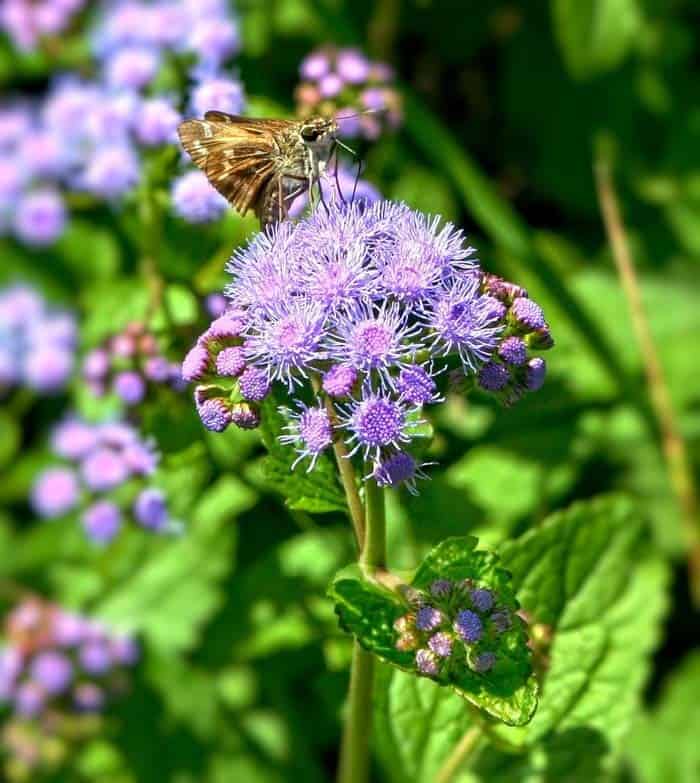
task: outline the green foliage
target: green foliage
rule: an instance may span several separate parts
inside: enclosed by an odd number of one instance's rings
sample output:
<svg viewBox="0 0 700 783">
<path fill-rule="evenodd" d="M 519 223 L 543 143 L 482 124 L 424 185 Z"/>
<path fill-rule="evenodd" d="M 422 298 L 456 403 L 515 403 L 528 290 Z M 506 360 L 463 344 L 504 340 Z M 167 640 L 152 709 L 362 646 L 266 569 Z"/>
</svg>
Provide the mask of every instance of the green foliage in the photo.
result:
<svg viewBox="0 0 700 783">
<path fill-rule="evenodd" d="M 575 78 L 587 78 L 617 67 L 633 46 L 641 28 L 641 11 L 638 0 L 551 0 L 553 23 L 556 35 L 569 71 Z"/>
<path fill-rule="evenodd" d="M 341 626 L 356 637 L 360 644 L 383 660 L 415 675 L 414 652 L 397 650 L 398 635 L 393 626 L 396 620 L 408 610 L 404 591 L 407 585 L 387 586 L 361 571 L 360 566 L 350 566 L 336 575 L 328 593 L 335 602 Z M 522 725 L 530 721 L 537 705 L 537 682 L 532 674 L 525 636 L 516 618 L 513 628 L 502 634 L 492 643 L 497 662 L 493 670 L 485 674 L 478 674 L 463 666 L 450 670 L 441 684 L 449 684 L 455 692 L 486 713 L 509 725 Z M 499 605 L 511 610 L 518 608 L 510 587 L 508 573 L 499 567 L 497 556 L 475 548 L 478 541 L 472 537 L 447 539 L 429 552 L 409 582 L 412 589 L 425 590 L 436 579 L 471 580 L 494 591 Z"/>
<path fill-rule="evenodd" d="M 359 47 L 395 66 L 404 99 L 403 127 L 373 143 L 355 143 L 366 177 L 385 195 L 463 225 L 484 267 L 522 283 L 545 310 L 556 341 L 543 390 L 505 411 L 479 395 L 449 398 L 427 411 L 424 461 L 433 462 L 417 496 L 391 491 L 388 500 L 388 566 L 407 582 L 424 585 L 440 574 L 477 574 L 518 602 L 528 617 L 540 705 L 528 725 L 508 728 L 498 721 L 524 723 L 534 707 L 534 677 L 512 695 L 473 679 L 446 687 L 412 672 L 412 655 L 397 652 L 392 624 L 407 608 L 396 591 L 349 566 L 357 556 L 333 456 L 322 457 L 313 472 L 277 441 L 285 425 L 281 398 L 266 402 L 262 431 L 204 432 L 188 394 L 161 393 L 129 414 L 163 454 L 155 482 L 166 491 L 180 535 L 154 537 L 131 525 L 106 549 L 87 544 L 76 515 L 38 522 L 27 501 L 35 474 L 52 462 L 47 445 L 51 426 L 74 410 L 94 420 L 125 415 L 115 396 L 95 400 L 78 377 L 57 396 L 0 388 L 0 599 L 4 613 L 28 590 L 139 633 L 145 654 L 129 686 L 96 739 L 75 750 L 48 783 L 292 783 L 324 783 L 334 778 L 352 644 L 337 618 L 379 656 L 374 694 L 372 783 L 433 783 L 464 734 L 478 726 L 482 737 L 451 783 L 643 783 L 698 780 L 698 619 L 687 590 L 687 539 L 649 404 L 643 362 L 601 222 L 592 173 L 593 153 L 602 130 L 616 148 L 615 178 L 648 319 L 695 476 L 700 456 L 700 408 L 696 347 L 700 323 L 700 132 L 697 77 L 697 3 L 632 0 L 442 1 L 239 0 L 241 50 L 228 71 L 241 74 L 251 116 L 293 117 L 299 60 L 313 48 L 328 42 Z M 80 355 L 134 320 L 147 320 L 175 362 L 207 326 L 201 300 L 227 283 L 226 259 L 258 229 L 256 218 L 229 213 L 214 225 L 190 226 L 170 213 L 168 187 L 182 164 L 173 148 L 149 154 L 138 197 L 118 206 L 70 192 L 68 229 L 53 247 L 27 248 L 14 240 L 4 214 L 0 215 L 0 285 L 22 280 L 37 286 L 52 304 L 73 310 L 80 320 Z M 8 97 L 39 98 L 58 73 L 75 70 L 90 78 L 89 40 L 80 30 L 97 8 L 88 3 L 85 14 L 34 52 L 18 52 L 0 35 L 0 83 Z M 158 83 L 176 92 L 181 73 L 168 61 Z M 500 558 L 475 548 L 473 536 Z"/>
<path fill-rule="evenodd" d="M 697 740 L 700 725 L 697 707 L 697 695 L 700 688 L 700 655 L 695 652 L 686 657 L 667 679 L 657 704 L 647 713 L 638 716 L 626 744 L 627 761 L 642 783 L 663 780 L 691 783 L 696 780 L 700 766 L 700 751 Z"/>
<path fill-rule="evenodd" d="M 649 672 L 649 657 L 659 640 L 661 622 L 666 606 L 667 573 L 662 563 L 649 555 L 639 511 L 624 497 L 603 497 L 552 515 L 542 526 L 501 547 L 502 559 L 512 573 L 519 600 L 527 614 L 534 637 L 540 641 L 535 653 L 544 675 L 540 707 L 528 729 L 510 741 L 529 746 L 546 737 L 584 728 L 597 731 L 610 749 L 617 753 L 640 702 L 640 694 Z"/>
</svg>

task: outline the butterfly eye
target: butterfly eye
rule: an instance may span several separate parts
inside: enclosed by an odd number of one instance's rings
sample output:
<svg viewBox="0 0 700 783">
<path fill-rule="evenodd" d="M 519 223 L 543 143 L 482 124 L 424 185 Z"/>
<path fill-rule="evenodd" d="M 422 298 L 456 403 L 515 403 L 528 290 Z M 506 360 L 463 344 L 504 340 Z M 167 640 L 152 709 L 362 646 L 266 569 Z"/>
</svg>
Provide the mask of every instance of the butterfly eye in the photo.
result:
<svg viewBox="0 0 700 783">
<path fill-rule="evenodd" d="M 316 141 L 319 137 L 321 135 L 322 131 L 317 128 L 307 126 L 302 128 L 301 133 L 302 139 L 306 142 L 312 142 Z"/>
</svg>

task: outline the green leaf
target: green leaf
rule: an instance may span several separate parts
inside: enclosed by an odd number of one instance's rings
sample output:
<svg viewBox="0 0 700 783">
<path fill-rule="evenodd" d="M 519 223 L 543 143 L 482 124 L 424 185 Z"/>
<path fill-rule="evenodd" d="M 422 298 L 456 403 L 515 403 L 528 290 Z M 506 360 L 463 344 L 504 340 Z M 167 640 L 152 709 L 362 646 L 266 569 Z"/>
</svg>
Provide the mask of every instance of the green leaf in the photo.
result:
<svg viewBox="0 0 700 783">
<path fill-rule="evenodd" d="M 268 457 L 264 460 L 261 478 L 265 486 L 283 495 L 287 504 L 291 509 L 316 513 L 347 510 L 345 498 L 337 479 L 336 467 L 331 457 L 322 454 L 316 462 L 313 471 L 306 472 L 306 465 L 302 462 L 292 471 L 292 466 L 297 456 L 294 448 L 279 443 L 279 437 L 284 431 L 286 420 L 279 410 L 280 401 L 272 393 L 263 405 L 261 431 L 263 442 L 268 451 Z"/>
<path fill-rule="evenodd" d="M 642 19 L 638 0 L 552 0 L 551 8 L 555 32 L 569 72 L 576 78 L 588 78 L 615 67 L 621 63 L 631 49 L 640 30 Z"/>
<path fill-rule="evenodd" d="M 154 316 L 150 325 L 155 330 L 168 329 L 170 321 L 174 326 L 189 326 L 198 320 L 200 312 L 197 300 L 193 293 L 185 286 L 178 284 L 170 284 L 164 292 L 164 304 Z"/>
<path fill-rule="evenodd" d="M 650 713 L 639 717 L 626 743 L 625 754 L 628 762 L 635 770 L 641 783 L 656 783 L 660 781 L 672 781 L 676 783 L 696 783 L 700 769 L 700 745 L 697 740 L 700 735 L 700 713 L 698 709 L 698 694 L 700 690 L 700 652 L 696 651 L 689 655 L 671 675 L 665 684 L 657 705 Z"/>
<path fill-rule="evenodd" d="M 353 565 L 344 569 L 337 574 L 329 590 L 329 596 L 335 601 L 336 609 L 341 625 L 346 631 L 353 634 L 363 646 L 383 659 L 411 671 L 415 653 L 399 651 L 396 647 L 397 634 L 393 627 L 394 622 L 408 610 L 397 594 L 378 583 L 365 578 L 358 565 Z"/>
<path fill-rule="evenodd" d="M 60 255 L 63 262 L 76 276 L 96 280 L 111 280 L 117 271 L 120 263 L 120 250 L 115 235 L 109 231 L 85 220 L 72 218 L 65 231 L 56 244 L 55 252 Z"/>
<path fill-rule="evenodd" d="M 496 654 L 497 663 L 489 673 L 478 673 L 469 668 L 464 660 L 445 667 L 439 675 L 440 684 L 449 686 L 462 697 L 495 718 L 509 725 L 523 725 L 531 719 L 537 704 L 537 682 L 531 672 L 530 657 L 521 623 L 517 617 L 513 617 L 512 628 L 489 639 L 489 649 Z M 335 603 L 341 626 L 355 636 L 361 645 L 382 659 L 417 676 L 415 666 L 415 652 L 397 649 L 398 632 L 394 628 L 395 621 L 410 610 L 405 598 L 407 585 L 391 583 L 390 587 L 371 578 L 356 565 L 339 572 L 329 590 L 329 594 Z M 476 549 L 477 540 L 472 537 L 448 539 L 433 549 L 417 569 L 410 589 L 426 591 L 435 579 L 449 579 L 457 582 L 468 579 L 495 592 L 498 606 L 514 612 L 518 606 L 509 583 L 509 574 L 499 566 L 497 555 Z M 457 611 L 458 606 L 453 606 L 449 611 Z"/>
<path fill-rule="evenodd" d="M 475 724 L 474 713 L 463 700 L 449 689 L 442 687 L 428 678 L 418 677 L 388 666 L 379 666 L 375 675 L 373 728 L 375 749 L 390 780 L 396 783 L 421 783 L 435 780 L 437 772 L 466 731 Z"/>
<path fill-rule="evenodd" d="M 114 279 L 83 289 L 82 298 L 88 315 L 83 323 L 82 332 L 84 341 L 89 347 L 124 328 L 129 322 L 143 320 L 147 310 L 149 294 L 145 283 L 135 278 L 129 279 Z"/>
<path fill-rule="evenodd" d="M 528 746 L 554 733 L 581 728 L 597 730 L 615 752 L 639 706 L 640 693 L 648 673 L 650 655 L 657 642 L 666 602 L 667 571 L 661 562 L 645 557 L 645 526 L 633 504 L 624 497 L 612 496 L 575 504 L 570 509 L 551 515 L 541 526 L 500 548 L 504 564 L 511 570 L 519 602 L 529 616 L 534 637 L 541 640 L 538 658 L 546 672 L 538 711 L 530 725 L 508 740 Z"/>
</svg>

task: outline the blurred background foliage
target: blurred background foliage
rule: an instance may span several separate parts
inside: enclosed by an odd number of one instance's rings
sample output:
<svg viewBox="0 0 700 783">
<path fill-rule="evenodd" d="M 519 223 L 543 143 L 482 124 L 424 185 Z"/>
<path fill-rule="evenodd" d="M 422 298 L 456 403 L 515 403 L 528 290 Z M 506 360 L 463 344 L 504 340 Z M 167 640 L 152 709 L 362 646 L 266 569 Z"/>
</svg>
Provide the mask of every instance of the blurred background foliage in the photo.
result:
<svg viewBox="0 0 700 783">
<path fill-rule="evenodd" d="M 652 329 L 696 471 L 700 455 L 700 386 L 697 373 L 700 324 L 700 83 L 698 76 L 700 5 L 694 0 L 375 0 L 237 0 L 244 52 L 236 60 L 252 113 L 290 114 L 299 61 L 323 42 L 357 46 L 395 66 L 404 95 L 405 123 L 400 131 L 363 150 L 365 176 L 386 195 L 463 224 L 485 268 L 522 283 L 545 309 L 556 340 L 544 389 L 507 411 L 484 399 L 450 402 L 437 414 L 430 457 L 440 461 L 417 497 L 393 494 L 390 507 L 390 564 L 410 569 L 432 544 L 449 535 L 473 533 L 492 546 L 537 528 L 550 512 L 603 493 L 628 493 L 644 526 L 643 549 L 654 561 L 635 582 L 628 617 L 611 616 L 612 627 L 627 629 L 622 645 L 640 652 L 616 663 L 629 704 L 592 700 L 577 719 L 557 723 L 533 755 L 483 752 L 474 771 L 458 780 L 698 780 L 697 720 L 699 616 L 689 597 L 680 514 L 668 478 L 646 394 L 642 363 L 600 218 L 593 174 L 594 150 L 602 137 L 614 151 L 614 171 Z M 4 580 L 137 629 L 147 648 L 130 692 L 100 738 L 88 744 L 56 780 L 158 783 L 327 781 L 335 764 L 350 648 L 323 593 L 333 572 L 353 557 L 346 521 L 338 511 L 319 515 L 288 509 L 260 466 L 262 452 L 256 433 L 204 434 L 187 396 L 145 406 L 143 424 L 163 451 L 162 479 L 187 534 L 174 542 L 126 532 L 115 548 L 97 552 L 73 529 L 34 522 L 26 500 L 32 477 L 47 460 L 47 431 L 65 409 L 94 412 L 77 384 L 57 399 L 6 399 L 0 413 L 0 573 Z M 94 205 L 74 212 L 68 231 L 53 248 L 32 251 L 2 239 L 0 281 L 33 281 L 49 298 L 80 312 L 82 345 L 87 349 L 145 311 L 147 284 L 139 269 L 139 229 L 127 204 L 122 215 Z M 379 750 L 373 780 L 429 782 L 431 766 L 419 759 L 428 739 L 438 757 L 466 729 L 458 706 L 424 682 L 400 683 L 407 675 L 386 673 L 378 698 Z M 170 307 L 180 326 L 195 328 L 200 297 L 224 285 L 223 264 L 230 250 L 256 228 L 232 213 L 215 226 L 194 231 L 166 216 L 160 253 Z M 81 62 L 84 41 L 76 37 L 55 59 L 46 54 L 18 54 L 5 39 L 0 44 L 0 83 L 5 94 L 42 92 L 52 72 Z M 636 554 L 614 560 L 613 574 L 624 576 Z M 433 724 L 426 730 L 422 711 L 432 701 Z M 646 680 L 642 715 L 634 696 Z M 610 543 L 621 532 L 600 528 Z"/>
</svg>

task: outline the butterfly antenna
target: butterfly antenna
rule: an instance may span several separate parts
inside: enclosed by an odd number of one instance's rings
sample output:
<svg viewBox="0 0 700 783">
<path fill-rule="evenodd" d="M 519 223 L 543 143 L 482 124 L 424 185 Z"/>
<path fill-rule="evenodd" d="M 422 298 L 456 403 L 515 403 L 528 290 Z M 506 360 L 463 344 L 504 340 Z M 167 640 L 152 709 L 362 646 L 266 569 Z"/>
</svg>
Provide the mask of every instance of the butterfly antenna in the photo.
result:
<svg viewBox="0 0 700 783">
<path fill-rule="evenodd" d="M 347 151 L 356 159 L 359 157 L 357 152 L 353 149 L 344 143 L 339 139 L 335 139 L 335 143 L 342 148 Z"/>
<path fill-rule="evenodd" d="M 336 116 L 336 120 L 340 121 L 353 118 L 367 114 L 383 113 L 389 110 L 386 108 L 372 108 L 368 109 L 348 115 Z"/>
</svg>

